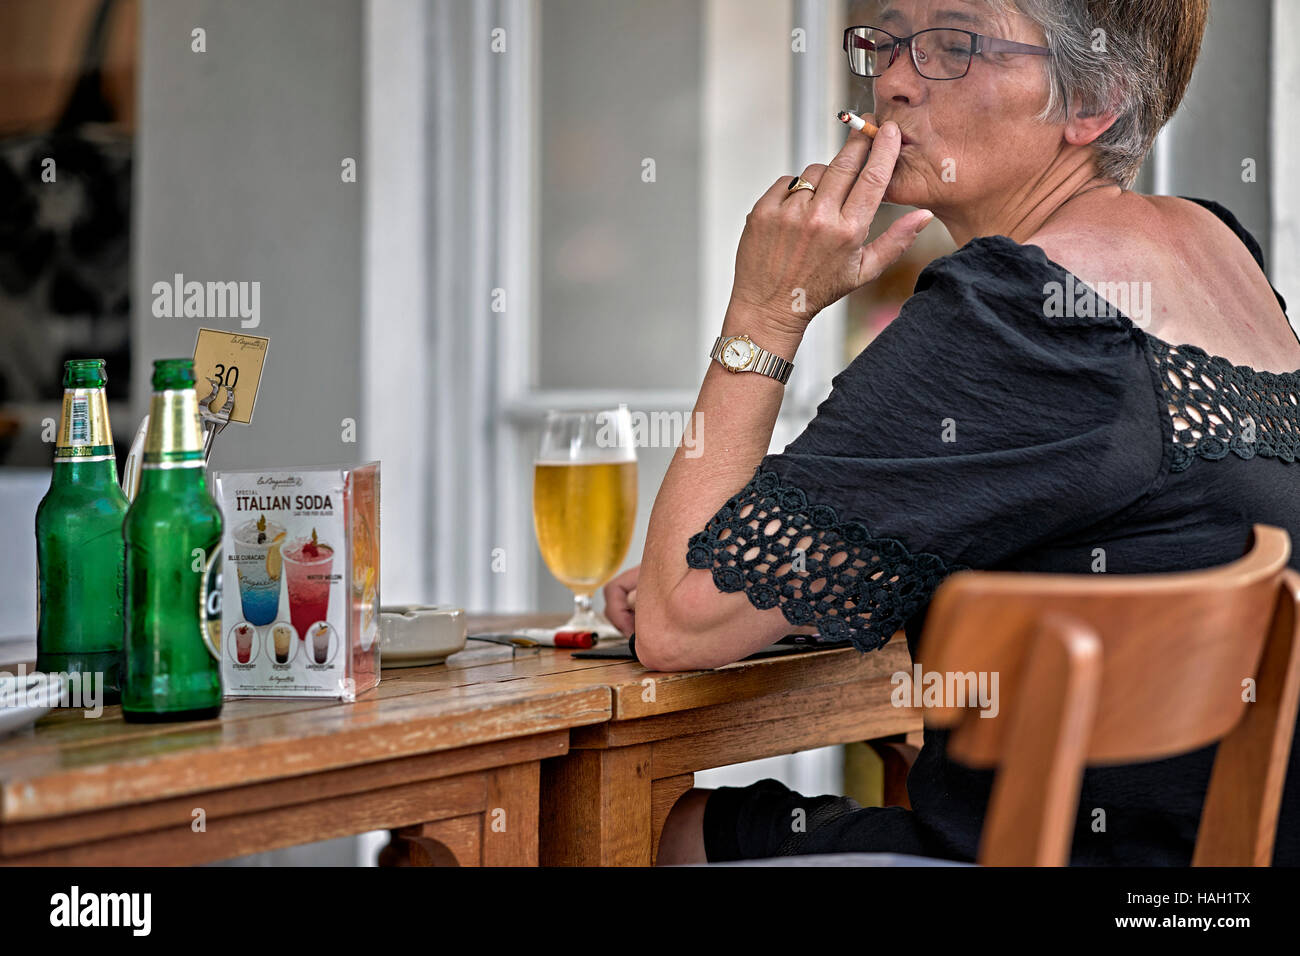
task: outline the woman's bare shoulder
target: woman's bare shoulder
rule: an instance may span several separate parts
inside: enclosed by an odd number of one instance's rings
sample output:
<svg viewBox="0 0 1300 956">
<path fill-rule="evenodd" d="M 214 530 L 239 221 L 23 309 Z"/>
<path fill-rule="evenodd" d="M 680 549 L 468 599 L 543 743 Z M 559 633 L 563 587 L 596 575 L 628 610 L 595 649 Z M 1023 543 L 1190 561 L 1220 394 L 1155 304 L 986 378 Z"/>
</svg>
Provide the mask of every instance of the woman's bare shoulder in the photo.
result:
<svg viewBox="0 0 1300 956">
<path fill-rule="evenodd" d="M 1113 199 L 1089 205 L 1057 218 L 1027 241 L 1042 248 L 1051 258 L 1074 271 L 1075 264 L 1096 274 L 1156 267 L 1165 262 L 1208 266 L 1211 272 L 1217 264 L 1236 266 L 1244 262 L 1254 264 L 1253 256 L 1242 240 L 1217 214 L 1199 203 L 1173 196 L 1156 196 L 1127 192 Z"/>
<path fill-rule="evenodd" d="M 1214 225 L 1226 230 L 1229 239 L 1236 239 L 1211 212 L 1185 200 L 1126 192 L 1119 197 L 1066 210 L 1028 239 L 1026 243 L 1039 246 L 1048 257 L 1081 277 L 1106 277 L 1116 272 L 1145 268 L 1169 249 L 1169 243 L 1160 239 L 1172 222 L 1181 221 L 1181 226 L 1201 235 L 1200 242 L 1211 241 L 1217 245 L 1222 239 Z"/>
<path fill-rule="evenodd" d="M 1214 212 L 1195 202 L 1174 197 L 1128 193 L 1112 202 L 1092 204 L 1085 213 L 1063 218 L 1028 241 L 1043 248 L 1046 255 L 1087 283 L 1137 283 L 1149 291 L 1152 315 L 1146 331 L 1168 341 L 1195 345 L 1239 363 L 1277 371 L 1295 369 L 1300 361 L 1300 347 L 1277 303 L 1267 279 L 1246 243 Z"/>
</svg>

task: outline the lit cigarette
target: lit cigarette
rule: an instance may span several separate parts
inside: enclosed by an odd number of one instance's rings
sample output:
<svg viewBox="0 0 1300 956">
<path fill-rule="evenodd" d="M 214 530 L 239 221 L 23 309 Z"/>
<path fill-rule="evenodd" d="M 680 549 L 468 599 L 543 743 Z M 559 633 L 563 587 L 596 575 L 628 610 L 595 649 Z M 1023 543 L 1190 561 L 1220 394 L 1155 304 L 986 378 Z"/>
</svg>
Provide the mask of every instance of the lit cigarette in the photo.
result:
<svg viewBox="0 0 1300 956">
<path fill-rule="evenodd" d="M 878 132 L 878 128 L 865 120 L 861 117 L 849 111 L 842 111 L 837 114 L 837 118 L 854 130 L 862 131 L 871 138 L 874 138 Z"/>
</svg>

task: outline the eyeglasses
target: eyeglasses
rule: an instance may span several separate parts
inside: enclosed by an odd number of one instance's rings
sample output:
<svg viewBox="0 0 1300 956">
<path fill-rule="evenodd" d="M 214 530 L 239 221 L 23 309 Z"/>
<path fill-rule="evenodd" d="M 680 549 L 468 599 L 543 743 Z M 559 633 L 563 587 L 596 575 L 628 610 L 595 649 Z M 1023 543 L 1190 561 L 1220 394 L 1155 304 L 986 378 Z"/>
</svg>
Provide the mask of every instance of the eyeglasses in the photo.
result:
<svg viewBox="0 0 1300 956">
<path fill-rule="evenodd" d="M 844 31 L 844 45 L 852 73 L 864 77 L 879 77 L 894 63 L 903 47 L 909 47 L 913 64 L 921 77 L 933 80 L 953 80 L 962 78 L 969 72 L 973 56 L 994 53 L 1051 56 L 1052 52 L 1044 47 L 984 36 L 970 31 L 947 28 L 924 29 L 907 37 L 897 37 L 881 29 L 869 26 L 853 26 Z"/>
</svg>

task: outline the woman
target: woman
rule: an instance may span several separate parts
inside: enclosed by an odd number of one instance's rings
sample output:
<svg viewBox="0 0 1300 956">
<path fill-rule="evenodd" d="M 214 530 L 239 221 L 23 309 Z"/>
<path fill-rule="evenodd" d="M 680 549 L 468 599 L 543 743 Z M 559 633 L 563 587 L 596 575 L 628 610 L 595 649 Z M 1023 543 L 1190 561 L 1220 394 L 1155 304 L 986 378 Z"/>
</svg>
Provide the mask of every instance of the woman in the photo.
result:
<svg viewBox="0 0 1300 956">
<path fill-rule="evenodd" d="M 945 575 L 960 567 L 1072 573 L 1173 571 L 1224 564 L 1244 554 L 1252 521 L 1283 526 L 1300 542 L 1297 392 L 1300 344 L 1262 270 L 1259 247 L 1229 212 L 1211 203 L 1130 192 L 1146 151 L 1183 96 L 1202 41 L 1208 0 L 893 0 L 874 23 L 845 35 L 854 73 L 874 77 L 877 137 L 852 132 L 831 164 L 808 167 L 794 190 L 783 176 L 756 203 L 741 238 L 732 297 L 721 328 L 791 362 L 817 311 L 879 275 L 937 215 L 961 248 L 927 268 L 897 319 L 842 373 L 808 429 L 781 454 L 765 455 L 783 392 L 778 379 L 720 368 L 747 358 L 747 343 L 710 365 L 696 405 L 712 437 L 697 457 L 675 456 L 652 511 L 642 565 L 607 588 L 607 607 L 647 667 L 663 670 L 719 666 L 742 658 L 800 625 L 869 652 L 904 624 L 914 651 L 928 600 Z M 912 808 L 861 808 L 843 797 L 804 797 L 769 779 L 751 787 L 689 792 L 673 809 L 660 847 L 661 863 L 857 850 L 974 859 L 991 777 L 947 760 L 942 733 L 929 732 L 908 782 Z M 1072 852 L 1074 863 L 1188 864 L 1213 755 L 1211 748 L 1157 763 L 1087 771 Z M 1279 828 L 1276 863 L 1300 863 L 1300 761 L 1293 760 Z M 868 229 L 882 201 L 918 207 L 865 247 Z M 1104 833 L 1090 826 L 1096 807 L 1107 811 Z M 804 831 L 790 832 L 796 809 L 807 813 Z"/>
</svg>

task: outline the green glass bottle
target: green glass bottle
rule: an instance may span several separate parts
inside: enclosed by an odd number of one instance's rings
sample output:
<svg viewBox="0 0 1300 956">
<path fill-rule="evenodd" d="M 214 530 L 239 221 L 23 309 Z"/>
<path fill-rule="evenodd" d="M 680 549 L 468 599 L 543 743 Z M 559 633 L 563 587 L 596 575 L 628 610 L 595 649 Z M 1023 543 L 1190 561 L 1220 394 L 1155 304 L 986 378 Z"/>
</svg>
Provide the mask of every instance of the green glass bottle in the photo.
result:
<svg viewBox="0 0 1300 956">
<path fill-rule="evenodd" d="M 39 504 L 36 514 L 38 577 L 37 670 L 78 676 L 82 686 L 96 674 L 102 674 L 104 703 L 116 703 L 120 689 L 123 640 L 123 555 L 122 525 L 129 503 L 118 483 L 105 390 L 105 361 L 98 358 L 65 362 L 64 393 L 50 489 Z"/>
<path fill-rule="evenodd" d="M 172 721 L 210 718 L 219 714 L 222 698 L 219 659 L 207 636 L 203 609 L 206 573 L 218 556 L 222 527 L 221 515 L 207 488 L 193 364 L 191 359 L 167 359 L 155 361 L 149 425 L 146 435 L 139 490 L 126 516 L 123 531 L 126 549 L 126 615 L 125 680 L 122 695 L 123 715 L 129 721 Z"/>
</svg>

